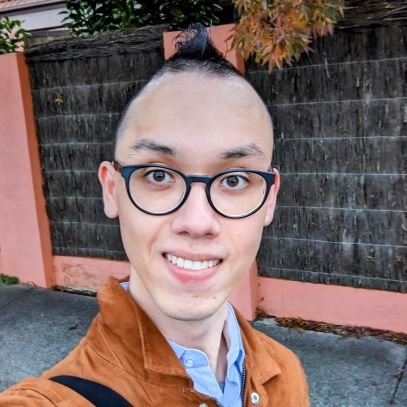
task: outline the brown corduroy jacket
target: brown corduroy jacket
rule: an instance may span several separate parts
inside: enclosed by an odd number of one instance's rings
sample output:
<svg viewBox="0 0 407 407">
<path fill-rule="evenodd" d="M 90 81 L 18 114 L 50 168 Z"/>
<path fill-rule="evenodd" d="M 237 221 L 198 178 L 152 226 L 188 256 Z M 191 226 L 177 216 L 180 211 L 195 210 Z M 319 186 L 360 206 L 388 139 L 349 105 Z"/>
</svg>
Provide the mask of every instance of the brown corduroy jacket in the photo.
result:
<svg viewBox="0 0 407 407">
<path fill-rule="evenodd" d="M 98 295 L 100 308 L 100 312 L 93 321 L 86 336 L 68 356 L 39 378 L 26 379 L 0 394 L 0 407 L 11 406 L 26 407 L 89 407 L 93 405 L 73 391 L 60 384 L 46 379 L 58 375 L 74 375 L 101 383 L 115 390 L 136 407 L 160 406 L 191 407 L 216 406 L 215 400 L 194 391 L 192 382 L 179 360 L 165 339 L 150 319 L 118 282 L 112 279 Z M 245 361 L 246 372 L 245 407 L 255 406 L 270 407 L 308 407 L 309 403 L 306 379 L 299 360 L 291 351 L 251 327 L 237 312 L 246 354 Z M 259 397 L 252 397 L 255 392 Z"/>
</svg>

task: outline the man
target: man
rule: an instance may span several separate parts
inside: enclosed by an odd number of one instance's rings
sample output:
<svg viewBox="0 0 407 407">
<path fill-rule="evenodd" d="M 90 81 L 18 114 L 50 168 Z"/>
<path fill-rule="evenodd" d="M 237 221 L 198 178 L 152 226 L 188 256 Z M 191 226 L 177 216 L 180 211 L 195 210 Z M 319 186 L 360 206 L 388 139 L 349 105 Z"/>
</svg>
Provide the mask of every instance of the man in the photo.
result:
<svg viewBox="0 0 407 407">
<path fill-rule="evenodd" d="M 105 213 L 110 218 L 119 218 L 122 240 L 131 265 L 129 286 L 125 289 L 113 280 L 99 293 L 100 312 L 93 322 L 86 336 L 70 355 L 39 378 L 26 380 L 6 391 L 0 398 L 0 406 L 91 406 L 92 386 L 86 390 L 60 378 L 65 376 L 89 380 L 108 387 L 135 406 L 225 406 L 304 407 L 309 405 L 306 380 L 298 359 L 286 348 L 253 329 L 226 301 L 253 263 L 259 247 L 263 228 L 272 221 L 279 187 L 279 173 L 271 168 L 273 142 L 271 121 L 266 107 L 249 83 L 220 56 L 208 40 L 205 30 L 198 29 L 195 36 L 184 43 L 173 58 L 162 67 L 130 103 L 123 116 L 117 132 L 114 162 L 102 162 L 99 169 L 99 178 L 102 185 Z M 120 405 L 99 403 L 95 405 Z"/>
</svg>

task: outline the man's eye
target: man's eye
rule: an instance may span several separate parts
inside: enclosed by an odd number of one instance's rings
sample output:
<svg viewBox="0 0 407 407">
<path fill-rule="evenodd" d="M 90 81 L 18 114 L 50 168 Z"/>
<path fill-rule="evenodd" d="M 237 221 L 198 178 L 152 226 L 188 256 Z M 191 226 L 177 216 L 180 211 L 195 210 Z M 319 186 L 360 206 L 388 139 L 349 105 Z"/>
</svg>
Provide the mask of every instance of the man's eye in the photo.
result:
<svg viewBox="0 0 407 407">
<path fill-rule="evenodd" d="M 225 176 L 221 181 L 221 186 L 225 188 L 237 190 L 245 188 L 248 184 L 248 179 L 243 176 L 244 175 L 236 174 L 232 174 Z"/>
<path fill-rule="evenodd" d="M 156 170 L 151 170 L 145 174 L 145 178 L 150 182 L 159 184 L 168 183 L 173 181 L 173 176 L 169 173 L 164 170 L 160 169 L 154 169 Z"/>
</svg>

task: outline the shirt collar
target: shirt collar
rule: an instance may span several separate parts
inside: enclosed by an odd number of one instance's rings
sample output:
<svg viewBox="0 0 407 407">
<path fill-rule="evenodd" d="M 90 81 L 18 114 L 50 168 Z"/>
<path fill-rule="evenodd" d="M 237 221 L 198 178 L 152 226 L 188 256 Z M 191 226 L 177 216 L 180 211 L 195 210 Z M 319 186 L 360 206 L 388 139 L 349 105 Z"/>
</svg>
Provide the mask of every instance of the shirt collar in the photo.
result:
<svg viewBox="0 0 407 407">
<path fill-rule="evenodd" d="M 234 363 L 238 363 L 240 374 L 243 370 L 243 364 L 245 353 L 243 345 L 239 323 L 238 323 L 233 307 L 228 303 L 227 305 L 228 309 L 228 313 L 223 331 L 223 334 L 228 348 L 227 359 L 228 364 L 228 368 L 234 364 Z"/>
<path fill-rule="evenodd" d="M 240 373 L 243 371 L 243 363 L 245 354 L 242 339 L 239 325 L 233 307 L 227 302 L 227 308 L 228 310 L 223 329 L 223 334 L 228 348 L 227 361 L 228 370 L 233 364 L 237 363 Z M 176 354 L 179 360 L 183 360 L 185 353 L 192 351 L 202 352 L 198 350 L 185 347 L 176 343 L 175 341 L 168 340 L 168 342 Z"/>
</svg>

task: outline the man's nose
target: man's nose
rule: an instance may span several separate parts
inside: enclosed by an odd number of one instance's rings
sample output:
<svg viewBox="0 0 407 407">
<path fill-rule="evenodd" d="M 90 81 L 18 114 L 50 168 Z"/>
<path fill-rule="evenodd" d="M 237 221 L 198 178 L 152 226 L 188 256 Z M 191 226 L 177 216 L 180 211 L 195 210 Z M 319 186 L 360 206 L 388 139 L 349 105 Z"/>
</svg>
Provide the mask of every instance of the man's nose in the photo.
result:
<svg viewBox="0 0 407 407">
<path fill-rule="evenodd" d="M 197 237 L 208 236 L 206 237 L 216 236 L 220 231 L 219 216 L 210 205 L 207 198 L 204 184 L 200 183 L 193 183 L 189 195 L 186 201 L 174 214 L 173 225 L 173 230 L 179 234 L 187 234 L 193 237 Z"/>
</svg>

